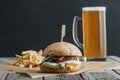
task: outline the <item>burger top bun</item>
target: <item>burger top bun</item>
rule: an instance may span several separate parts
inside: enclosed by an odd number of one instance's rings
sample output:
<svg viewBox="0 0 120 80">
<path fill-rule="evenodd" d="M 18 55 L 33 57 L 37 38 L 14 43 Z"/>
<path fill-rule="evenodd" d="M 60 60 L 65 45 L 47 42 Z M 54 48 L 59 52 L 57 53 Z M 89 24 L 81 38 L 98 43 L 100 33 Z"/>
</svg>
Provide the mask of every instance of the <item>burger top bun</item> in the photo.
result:
<svg viewBox="0 0 120 80">
<path fill-rule="evenodd" d="M 46 48 L 44 50 L 42 55 L 45 56 L 82 56 L 81 51 L 74 45 L 70 43 L 66 42 L 58 42 L 54 43 L 50 45 Z"/>
</svg>

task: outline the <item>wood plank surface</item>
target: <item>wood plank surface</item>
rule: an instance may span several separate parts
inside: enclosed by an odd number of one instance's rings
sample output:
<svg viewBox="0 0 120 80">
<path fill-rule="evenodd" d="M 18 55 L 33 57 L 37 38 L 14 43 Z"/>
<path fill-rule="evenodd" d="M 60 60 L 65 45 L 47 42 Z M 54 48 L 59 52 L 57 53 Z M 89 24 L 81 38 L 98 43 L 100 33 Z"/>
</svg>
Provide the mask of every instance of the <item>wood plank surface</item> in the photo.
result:
<svg viewBox="0 0 120 80">
<path fill-rule="evenodd" d="M 0 80 L 5 80 L 7 75 L 9 74 L 7 73 L 0 73 Z"/>
<path fill-rule="evenodd" d="M 11 73 L 7 75 L 5 80 L 17 80 L 20 76 L 22 74 L 13 73 Z"/>
<path fill-rule="evenodd" d="M 110 78 L 106 76 L 106 72 L 93 72 L 95 73 L 91 72 L 90 73 L 86 73 L 82 74 L 82 75 L 84 79 L 85 80 L 108 80 Z"/>
<path fill-rule="evenodd" d="M 111 80 L 120 80 L 120 69 L 114 69 L 107 71 L 109 75 L 110 74 L 112 75 L 110 76 L 114 79 Z M 112 61 L 113 60 L 117 62 L 120 62 L 120 57 L 114 56 L 108 56 L 108 59 L 109 57 Z"/>
<path fill-rule="evenodd" d="M 109 79 L 110 80 L 120 80 L 120 75 L 115 72 L 112 70 L 106 70 L 107 75 Z"/>
<path fill-rule="evenodd" d="M 113 71 L 120 75 L 120 69 L 113 69 Z"/>
<path fill-rule="evenodd" d="M 42 79 L 47 80 L 60 80 L 59 77 L 59 75 L 55 76 L 51 76 L 45 77 Z"/>
<path fill-rule="evenodd" d="M 60 78 L 58 79 L 63 80 L 83 80 L 83 78 L 78 74 L 74 75 L 60 75 Z"/>
<path fill-rule="evenodd" d="M 15 57 L 1 57 L 0 59 L 0 63 L 4 63 L 9 62 L 16 59 Z"/>
<path fill-rule="evenodd" d="M 120 57 L 114 56 L 110 56 L 106 57 L 108 58 L 115 61 L 120 62 Z"/>
<path fill-rule="evenodd" d="M 74 75 L 62 75 L 62 74 L 55 76 L 44 77 L 38 78 L 33 78 L 33 79 L 28 76 L 29 75 L 24 74 L 10 73 L 11 74 L 0 73 L 0 80 L 120 80 L 120 69 L 114 69 L 110 70 L 106 70 L 105 72 L 93 72 L 80 74 Z M 120 57 L 114 56 L 108 56 L 107 59 L 107 61 L 113 61 L 120 62 Z M 17 58 L 10 57 L 12 58 L 6 58 L 2 57 L 1 59 L 0 57 L 0 63 L 4 63 Z"/>
<path fill-rule="evenodd" d="M 84 79 L 85 80 L 120 80 L 119 77 L 120 79 L 120 73 L 119 75 L 120 71 L 120 70 L 107 70 L 104 72 L 94 72 L 93 74 L 93 72 L 82 74 L 82 75 Z M 108 58 L 107 56 L 107 61 L 113 61 L 120 62 L 120 58 L 115 56 L 109 56 Z"/>
<path fill-rule="evenodd" d="M 43 80 L 42 76 L 41 78 L 30 78 L 29 76 L 25 74 L 21 74 L 21 77 L 20 75 L 19 79 L 16 80 Z"/>
</svg>

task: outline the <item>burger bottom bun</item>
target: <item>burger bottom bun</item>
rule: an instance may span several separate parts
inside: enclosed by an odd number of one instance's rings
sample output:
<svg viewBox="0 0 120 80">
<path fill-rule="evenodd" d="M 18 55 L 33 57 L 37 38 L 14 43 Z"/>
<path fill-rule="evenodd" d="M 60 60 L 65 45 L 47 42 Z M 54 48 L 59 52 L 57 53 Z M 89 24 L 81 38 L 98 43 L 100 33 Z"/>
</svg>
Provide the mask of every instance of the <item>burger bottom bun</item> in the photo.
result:
<svg viewBox="0 0 120 80">
<path fill-rule="evenodd" d="M 78 71 L 80 69 L 80 65 L 76 65 L 78 66 L 74 66 L 72 69 L 68 68 L 49 68 L 41 66 L 40 67 L 41 71 L 47 73 L 66 73 Z"/>
</svg>

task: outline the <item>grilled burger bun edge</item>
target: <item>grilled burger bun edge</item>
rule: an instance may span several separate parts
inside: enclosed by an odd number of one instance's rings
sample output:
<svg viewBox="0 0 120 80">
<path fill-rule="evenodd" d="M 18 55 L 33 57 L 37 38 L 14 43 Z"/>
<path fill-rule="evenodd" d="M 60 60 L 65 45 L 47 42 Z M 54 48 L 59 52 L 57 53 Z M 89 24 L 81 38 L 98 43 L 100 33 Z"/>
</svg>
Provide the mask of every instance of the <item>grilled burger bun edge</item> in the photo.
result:
<svg viewBox="0 0 120 80">
<path fill-rule="evenodd" d="M 54 43 L 50 45 L 46 48 L 45 49 L 43 52 L 42 56 L 82 56 L 81 51 L 74 45 L 70 43 L 66 42 L 58 42 Z"/>
</svg>

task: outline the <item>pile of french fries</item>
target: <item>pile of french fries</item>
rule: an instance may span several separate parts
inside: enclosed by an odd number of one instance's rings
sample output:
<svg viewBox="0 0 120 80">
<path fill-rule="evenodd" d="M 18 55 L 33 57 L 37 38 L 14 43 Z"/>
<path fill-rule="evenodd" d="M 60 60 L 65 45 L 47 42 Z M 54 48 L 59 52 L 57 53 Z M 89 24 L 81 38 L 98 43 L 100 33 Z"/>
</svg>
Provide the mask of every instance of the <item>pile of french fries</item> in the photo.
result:
<svg viewBox="0 0 120 80">
<path fill-rule="evenodd" d="M 38 51 L 39 52 L 31 50 L 26 50 L 28 51 L 24 51 L 23 50 L 22 55 L 20 55 L 16 54 L 17 60 L 15 60 L 7 63 L 9 64 L 21 67 L 29 67 L 30 68 L 37 67 L 41 62 L 44 58 L 42 55 L 42 50 Z"/>
</svg>

